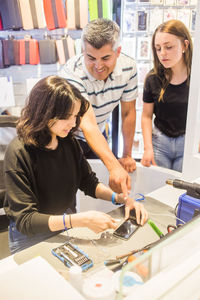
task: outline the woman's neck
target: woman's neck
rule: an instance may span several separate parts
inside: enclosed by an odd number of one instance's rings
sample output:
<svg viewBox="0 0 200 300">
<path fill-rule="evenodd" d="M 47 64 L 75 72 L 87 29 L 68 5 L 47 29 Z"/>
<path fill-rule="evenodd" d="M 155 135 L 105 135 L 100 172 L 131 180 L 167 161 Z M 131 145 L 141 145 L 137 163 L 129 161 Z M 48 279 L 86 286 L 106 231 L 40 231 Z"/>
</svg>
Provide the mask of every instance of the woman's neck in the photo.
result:
<svg viewBox="0 0 200 300">
<path fill-rule="evenodd" d="M 52 136 L 52 140 L 51 141 L 46 147 L 48 149 L 55 150 L 56 149 L 58 145 L 58 141 L 57 136 Z"/>
<path fill-rule="evenodd" d="M 172 84 L 177 84 L 175 85 L 183 83 L 187 78 L 188 77 L 186 65 L 183 62 L 182 64 L 175 66 L 172 68 L 172 78 L 170 82 Z"/>
</svg>

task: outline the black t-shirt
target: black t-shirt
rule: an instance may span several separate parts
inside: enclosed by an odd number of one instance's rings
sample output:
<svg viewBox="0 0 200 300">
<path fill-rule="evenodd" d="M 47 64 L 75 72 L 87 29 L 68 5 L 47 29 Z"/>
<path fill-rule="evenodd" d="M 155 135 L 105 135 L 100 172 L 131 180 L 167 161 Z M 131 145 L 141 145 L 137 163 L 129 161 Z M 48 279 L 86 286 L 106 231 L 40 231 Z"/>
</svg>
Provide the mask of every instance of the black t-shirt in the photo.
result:
<svg viewBox="0 0 200 300">
<path fill-rule="evenodd" d="M 185 134 L 187 113 L 188 101 L 189 90 L 189 86 L 187 80 L 182 83 L 177 85 L 169 84 L 166 89 L 162 101 L 158 102 L 159 97 L 161 88 L 161 81 L 156 75 L 152 74 L 147 77 L 144 88 L 143 97 L 143 101 L 147 103 L 154 103 L 154 110 L 155 118 L 154 123 L 157 128 L 166 135 L 170 137 L 177 137 L 181 135 Z"/>
<path fill-rule="evenodd" d="M 82 190 L 86 194 L 95 198 L 95 192 L 98 180 L 84 156 L 78 142 L 75 138 L 67 136 L 66 138 L 58 138 L 59 141 L 58 146 L 55 150 L 39 149 L 35 147 L 30 147 L 26 146 L 16 137 L 9 145 L 6 152 L 4 162 L 5 173 L 6 195 L 4 203 L 4 207 L 8 216 L 15 221 L 18 230 L 24 234 L 31 235 L 38 233 L 45 233 L 50 232 L 48 222 L 50 215 L 55 215 L 62 214 L 70 209 L 70 211 L 75 212 L 76 200 L 76 193 L 78 189 Z"/>
<path fill-rule="evenodd" d="M 58 139 L 58 147 L 54 150 L 45 149 L 41 150 L 37 149 L 35 152 L 34 172 L 38 189 L 40 208 L 40 210 L 48 214 L 61 214 L 66 210 L 66 206 L 72 212 L 76 212 L 76 193 L 79 188 L 87 190 L 85 192 L 94 194 L 95 187 L 95 174 L 92 173 L 87 164 L 80 154 L 81 149 L 76 149 L 70 139 Z"/>
</svg>

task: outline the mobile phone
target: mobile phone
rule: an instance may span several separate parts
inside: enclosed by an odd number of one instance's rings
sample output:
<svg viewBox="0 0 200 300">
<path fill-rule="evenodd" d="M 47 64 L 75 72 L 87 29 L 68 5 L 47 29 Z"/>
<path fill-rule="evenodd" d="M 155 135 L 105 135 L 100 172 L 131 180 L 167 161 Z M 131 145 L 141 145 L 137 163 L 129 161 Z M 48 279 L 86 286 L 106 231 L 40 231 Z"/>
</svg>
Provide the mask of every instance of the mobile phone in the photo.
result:
<svg viewBox="0 0 200 300">
<path fill-rule="evenodd" d="M 133 210 L 130 210 L 130 214 L 129 219 L 131 219 L 135 221 L 135 222 L 137 226 L 136 215 L 135 209 L 131 209 Z"/>
<path fill-rule="evenodd" d="M 139 227 L 140 226 L 136 223 L 136 219 L 134 218 L 129 218 L 129 219 L 122 223 L 113 233 L 113 235 L 119 238 L 125 239 L 126 240 L 130 238 L 136 231 Z"/>
</svg>

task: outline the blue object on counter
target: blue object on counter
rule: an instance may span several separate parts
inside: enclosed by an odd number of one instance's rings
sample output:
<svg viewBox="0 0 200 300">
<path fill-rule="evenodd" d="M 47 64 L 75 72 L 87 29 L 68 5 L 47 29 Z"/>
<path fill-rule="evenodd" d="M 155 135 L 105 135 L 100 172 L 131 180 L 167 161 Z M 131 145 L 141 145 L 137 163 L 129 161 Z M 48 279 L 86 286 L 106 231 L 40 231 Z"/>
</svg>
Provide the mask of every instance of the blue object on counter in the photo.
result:
<svg viewBox="0 0 200 300">
<path fill-rule="evenodd" d="M 177 216 L 180 220 L 177 219 L 176 225 L 183 224 L 181 221 L 182 219 L 185 223 L 186 222 L 192 219 L 195 215 L 195 211 L 197 212 L 199 211 L 200 213 L 200 199 L 195 198 L 190 196 L 185 193 L 179 197 L 179 201 L 178 206 Z"/>
<path fill-rule="evenodd" d="M 145 196 L 144 195 L 140 193 L 136 193 L 134 196 L 135 201 L 144 201 L 145 200 Z"/>
</svg>

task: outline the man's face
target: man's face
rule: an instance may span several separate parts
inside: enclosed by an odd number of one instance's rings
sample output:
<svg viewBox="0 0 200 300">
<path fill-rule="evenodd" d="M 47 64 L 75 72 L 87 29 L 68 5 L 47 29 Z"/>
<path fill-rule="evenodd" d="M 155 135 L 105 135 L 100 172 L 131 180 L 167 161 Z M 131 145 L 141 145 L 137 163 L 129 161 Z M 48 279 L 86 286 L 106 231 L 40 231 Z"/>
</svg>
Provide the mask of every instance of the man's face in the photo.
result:
<svg viewBox="0 0 200 300">
<path fill-rule="evenodd" d="M 86 67 L 89 72 L 92 76 L 98 80 L 103 80 L 105 81 L 108 77 L 110 73 L 114 70 L 116 63 L 117 59 L 119 56 L 121 51 L 121 47 L 118 47 L 117 50 L 113 51 L 111 44 L 107 44 L 102 47 L 103 48 L 97 49 L 93 47 L 89 44 L 90 43 L 85 42 L 85 48 L 83 51 L 84 59 Z"/>
</svg>

